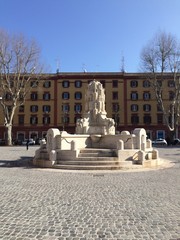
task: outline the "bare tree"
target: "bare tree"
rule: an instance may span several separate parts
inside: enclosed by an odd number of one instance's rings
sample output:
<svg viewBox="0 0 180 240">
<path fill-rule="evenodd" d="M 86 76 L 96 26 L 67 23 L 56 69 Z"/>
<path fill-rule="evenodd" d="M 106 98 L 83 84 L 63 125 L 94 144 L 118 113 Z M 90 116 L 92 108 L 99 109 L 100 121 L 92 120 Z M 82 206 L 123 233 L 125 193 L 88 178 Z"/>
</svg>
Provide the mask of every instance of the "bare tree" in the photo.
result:
<svg viewBox="0 0 180 240">
<path fill-rule="evenodd" d="M 180 105 L 179 107 L 180 99 L 180 44 L 177 40 L 176 37 L 171 34 L 168 34 L 164 32 L 159 32 L 143 49 L 141 54 L 142 66 L 143 71 L 147 72 L 147 77 L 150 79 L 151 85 L 154 91 L 157 102 L 162 111 L 164 117 L 164 121 L 169 130 L 170 134 L 171 141 L 175 136 L 179 121 L 180 111 Z M 167 100 L 167 88 L 163 87 L 163 82 L 168 80 L 169 79 L 171 84 L 172 90 L 169 95 Z"/>
<path fill-rule="evenodd" d="M 19 106 L 24 104 L 26 97 L 30 90 L 30 80 L 38 81 L 38 78 L 43 69 L 40 66 L 40 50 L 35 41 L 30 41 L 26 40 L 24 36 L 20 34 L 18 35 L 10 35 L 6 32 L 4 30 L 0 30 L 0 98 L 0 104 L 3 110 L 4 124 L 6 131 L 6 145 L 12 145 L 12 132 L 13 118 L 16 110 Z"/>
</svg>

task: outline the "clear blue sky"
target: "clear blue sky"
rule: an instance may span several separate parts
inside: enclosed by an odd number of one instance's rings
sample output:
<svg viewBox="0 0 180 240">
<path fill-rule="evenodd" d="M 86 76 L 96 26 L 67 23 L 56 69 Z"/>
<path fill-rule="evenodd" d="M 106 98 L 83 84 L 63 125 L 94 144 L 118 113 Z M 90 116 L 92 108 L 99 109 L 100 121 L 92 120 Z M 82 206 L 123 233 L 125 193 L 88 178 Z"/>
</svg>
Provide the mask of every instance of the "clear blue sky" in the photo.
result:
<svg viewBox="0 0 180 240">
<path fill-rule="evenodd" d="M 56 72 L 57 62 L 60 67 L 60 71 L 65 72 L 82 72 L 84 67 L 89 72 L 118 72 L 121 68 L 122 57 L 124 57 L 125 72 L 135 72 L 139 71 L 140 53 L 144 45 L 160 30 L 173 34 L 180 39 L 180 0 L 0 0 L 0 27 L 11 33 L 22 33 L 29 38 L 34 38 L 41 47 L 43 59 L 50 68 L 50 72 Z"/>
</svg>

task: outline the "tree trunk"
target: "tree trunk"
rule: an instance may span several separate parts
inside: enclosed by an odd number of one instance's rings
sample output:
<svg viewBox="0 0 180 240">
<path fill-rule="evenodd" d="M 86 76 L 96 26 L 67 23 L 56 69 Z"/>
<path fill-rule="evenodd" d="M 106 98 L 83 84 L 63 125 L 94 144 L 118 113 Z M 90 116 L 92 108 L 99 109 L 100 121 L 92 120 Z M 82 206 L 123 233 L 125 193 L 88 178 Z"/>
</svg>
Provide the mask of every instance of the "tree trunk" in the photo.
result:
<svg viewBox="0 0 180 240">
<path fill-rule="evenodd" d="M 11 146 L 12 144 L 12 124 L 6 124 L 6 137 L 5 135 L 6 144 L 7 146 Z"/>
<path fill-rule="evenodd" d="M 169 136 L 168 134 L 167 141 L 168 145 L 171 145 L 172 144 L 175 137 L 175 133 L 176 133 L 174 129 L 173 131 L 169 131 Z"/>
</svg>

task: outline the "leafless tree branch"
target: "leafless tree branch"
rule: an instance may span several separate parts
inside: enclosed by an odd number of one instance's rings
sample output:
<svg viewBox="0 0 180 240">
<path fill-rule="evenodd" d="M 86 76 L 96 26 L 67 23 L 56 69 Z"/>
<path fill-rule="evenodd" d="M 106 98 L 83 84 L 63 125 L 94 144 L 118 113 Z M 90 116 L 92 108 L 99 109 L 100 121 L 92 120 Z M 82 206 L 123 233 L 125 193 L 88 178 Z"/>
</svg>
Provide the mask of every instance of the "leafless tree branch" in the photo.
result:
<svg viewBox="0 0 180 240">
<path fill-rule="evenodd" d="M 147 72 L 147 75 L 151 82 L 151 85 L 154 91 L 156 98 L 157 102 L 161 108 L 163 113 L 165 123 L 170 131 L 174 134 L 176 131 L 179 121 L 180 109 L 179 105 L 180 101 L 180 73 L 179 75 L 180 69 L 180 44 L 177 40 L 176 37 L 171 34 L 168 34 L 164 32 L 160 32 L 142 49 L 141 56 L 141 65 L 144 72 Z M 174 86 L 172 89 L 172 95 L 169 101 L 168 105 L 164 98 L 165 93 L 167 93 L 167 89 L 163 89 L 163 83 L 167 77 L 167 73 L 171 75 L 171 79 L 173 82 Z"/>
<path fill-rule="evenodd" d="M 10 145 L 12 144 L 11 133 L 13 117 L 17 107 L 24 104 L 27 95 L 31 89 L 30 82 L 33 78 L 33 80 L 38 81 L 43 69 L 42 65 L 40 65 L 40 55 L 41 51 L 36 42 L 27 40 L 23 35 L 10 35 L 6 32 L 4 30 L 0 30 L 0 96 L 2 96 L 0 103 L 2 107 L 4 115 L 4 123 L 7 128 L 8 135 L 7 144 Z"/>
</svg>

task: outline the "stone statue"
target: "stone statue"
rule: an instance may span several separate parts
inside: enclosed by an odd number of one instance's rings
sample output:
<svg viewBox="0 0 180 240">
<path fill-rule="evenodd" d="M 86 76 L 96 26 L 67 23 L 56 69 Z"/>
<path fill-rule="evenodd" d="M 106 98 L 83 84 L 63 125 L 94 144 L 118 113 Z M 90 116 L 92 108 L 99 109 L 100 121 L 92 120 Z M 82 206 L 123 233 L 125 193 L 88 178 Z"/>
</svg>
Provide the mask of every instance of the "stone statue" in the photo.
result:
<svg viewBox="0 0 180 240">
<path fill-rule="evenodd" d="M 101 83 L 95 80 L 91 82 L 90 82 L 87 88 L 85 96 L 85 107 L 84 118 L 80 120 L 77 121 L 76 128 L 76 133 L 79 134 L 100 134 L 104 135 L 109 134 L 114 135 L 115 133 L 115 129 L 114 125 L 115 125 L 114 121 L 112 118 L 108 118 L 106 117 L 107 113 L 105 110 L 105 95 L 103 87 Z"/>
<path fill-rule="evenodd" d="M 88 85 L 85 97 L 85 110 L 86 114 L 88 112 L 94 111 L 96 113 L 101 113 L 99 112 L 105 113 L 105 97 L 104 90 L 101 83 L 97 81 L 94 80 Z"/>
</svg>

